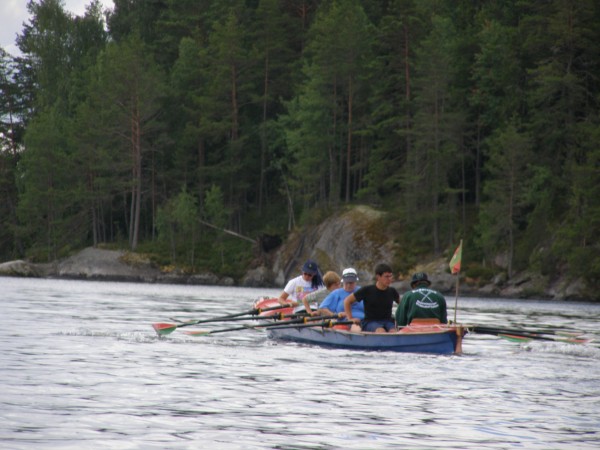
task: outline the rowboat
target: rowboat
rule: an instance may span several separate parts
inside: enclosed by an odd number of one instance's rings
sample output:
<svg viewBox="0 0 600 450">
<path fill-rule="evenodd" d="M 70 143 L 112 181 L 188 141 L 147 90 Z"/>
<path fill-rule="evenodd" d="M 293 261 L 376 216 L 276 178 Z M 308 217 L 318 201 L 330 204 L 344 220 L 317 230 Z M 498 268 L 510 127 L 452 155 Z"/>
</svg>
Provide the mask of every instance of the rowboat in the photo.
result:
<svg viewBox="0 0 600 450">
<path fill-rule="evenodd" d="M 527 342 L 534 340 L 561 342 L 572 344 L 586 344 L 591 340 L 583 337 L 584 333 L 574 330 L 530 330 L 477 325 L 452 325 L 442 324 L 435 319 L 416 319 L 407 326 L 400 327 L 396 333 L 375 333 L 350 331 L 350 323 L 341 318 L 325 316 L 310 316 L 296 307 L 280 305 L 278 299 L 270 298 L 263 298 L 256 301 L 252 309 L 219 317 L 184 321 L 172 318 L 176 323 L 159 322 L 151 324 L 159 337 L 164 337 L 181 328 L 207 323 L 222 322 L 253 321 L 260 320 L 259 324 L 223 328 L 221 329 L 182 331 L 190 336 L 204 336 L 228 332 L 254 329 L 266 331 L 271 339 L 297 342 L 305 344 L 363 350 L 373 350 L 418 353 L 449 354 L 460 354 L 462 350 L 462 340 L 465 334 L 470 332 L 493 335 L 519 342 Z"/>
<path fill-rule="evenodd" d="M 361 350 L 389 351 L 415 353 L 448 354 L 461 353 L 461 347 L 464 331 L 462 327 L 437 323 L 433 323 L 429 320 L 413 322 L 395 333 L 384 333 L 352 332 L 342 327 L 311 326 L 306 324 L 285 326 L 278 326 L 266 329 L 269 339 L 321 346 Z M 275 306 L 276 299 L 261 299 L 254 303 L 255 308 L 269 308 Z M 268 317 L 269 312 L 260 316 Z M 290 308 L 289 314 L 294 310 Z"/>
<path fill-rule="evenodd" d="M 354 332 L 329 328 L 300 326 L 287 328 L 277 327 L 266 330 L 271 339 L 323 346 L 361 350 L 395 351 L 396 352 L 446 354 L 460 353 L 458 346 L 462 333 L 455 327 L 447 327 L 438 331 L 430 331 L 403 333 L 376 333 Z"/>
<path fill-rule="evenodd" d="M 262 297 L 254 301 L 253 305 L 252 305 L 254 309 L 261 311 L 259 315 L 262 317 L 271 317 L 277 315 L 282 315 L 293 314 L 297 308 L 292 306 L 278 309 L 274 310 L 274 308 L 281 306 L 277 298 Z"/>
</svg>

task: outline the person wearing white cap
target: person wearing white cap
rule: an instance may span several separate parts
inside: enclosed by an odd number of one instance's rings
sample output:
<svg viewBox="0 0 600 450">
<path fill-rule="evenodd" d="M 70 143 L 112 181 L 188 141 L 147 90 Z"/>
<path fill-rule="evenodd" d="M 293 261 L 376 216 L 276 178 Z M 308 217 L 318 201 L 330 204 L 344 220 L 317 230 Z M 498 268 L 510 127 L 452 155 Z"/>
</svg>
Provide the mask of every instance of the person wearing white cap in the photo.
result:
<svg viewBox="0 0 600 450">
<path fill-rule="evenodd" d="M 350 267 L 343 270 L 342 277 L 342 283 L 343 287 L 335 290 L 328 295 L 319 306 L 318 310 L 312 315 L 335 315 L 343 319 L 346 315 L 344 311 L 344 302 L 345 298 L 356 291 L 361 286 L 357 286 L 358 278 L 356 270 Z M 357 302 L 352 305 L 352 315 L 357 318 L 364 319 L 364 307 L 362 302 Z"/>
</svg>

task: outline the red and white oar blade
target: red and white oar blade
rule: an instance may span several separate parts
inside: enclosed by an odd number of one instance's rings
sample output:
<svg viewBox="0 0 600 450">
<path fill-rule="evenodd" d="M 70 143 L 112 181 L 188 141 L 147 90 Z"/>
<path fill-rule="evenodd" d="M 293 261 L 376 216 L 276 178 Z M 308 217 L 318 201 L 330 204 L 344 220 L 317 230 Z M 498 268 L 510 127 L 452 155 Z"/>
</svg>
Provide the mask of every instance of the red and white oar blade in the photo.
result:
<svg viewBox="0 0 600 450">
<path fill-rule="evenodd" d="M 187 335 L 194 336 L 202 336 L 206 335 L 211 334 L 211 332 L 207 330 L 187 330 L 183 332 Z"/>
<path fill-rule="evenodd" d="M 162 336 L 167 335 L 173 332 L 177 327 L 177 325 L 172 323 L 153 323 L 152 326 L 153 328 L 159 336 Z"/>
<path fill-rule="evenodd" d="M 534 338 L 525 336 L 519 335 L 520 336 L 515 335 L 505 334 L 498 334 L 497 336 L 506 340 L 514 342 L 527 342 L 532 340 Z"/>
</svg>

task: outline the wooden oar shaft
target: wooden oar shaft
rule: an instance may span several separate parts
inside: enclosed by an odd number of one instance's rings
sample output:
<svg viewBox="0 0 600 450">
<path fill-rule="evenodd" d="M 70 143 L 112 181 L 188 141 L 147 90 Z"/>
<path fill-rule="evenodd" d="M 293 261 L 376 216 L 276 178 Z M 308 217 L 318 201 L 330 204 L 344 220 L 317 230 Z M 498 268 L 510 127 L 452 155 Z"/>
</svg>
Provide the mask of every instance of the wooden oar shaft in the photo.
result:
<svg viewBox="0 0 600 450">
<path fill-rule="evenodd" d="M 195 332 L 190 332 L 190 334 L 198 335 L 200 336 L 216 334 L 228 332 L 237 331 L 247 330 L 266 327 L 276 327 L 278 324 L 269 323 L 267 324 L 247 325 L 236 327 L 221 329 L 205 331 Z"/>
<path fill-rule="evenodd" d="M 507 329 L 475 326 L 468 329 L 476 333 L 493 335 L 500 336 L 512 336 L 538 340 L 576 342 L 579 340 L 557 337 L 547 336 L 543 335 L 546 333 L 533 332 L 525 330 Z M 580 342 L 584 342 L 584 340 L 580 340 Z"/>
<path fill-rule="evenodd" d="M 329 319 L 331 320 L 326 320 L 319 323 L 307 323 L 296 325 L 292 324 L 288 325 L 284 323 L 274 326 L 266 327 L 267 330 L 272 329 L 300 328 L 309 327 L 315 327 L 330 328 L 337 325 L 351 325 L 354 323 L 350 321 L 338 321 Z"/>
<path fill-rule="evenodd" d="M 575 331 L 548 330 L 530 330 L 507 328 L 499 327 L 477 326 L 478 328 L 482 328 L 496 330 L 509 333 L 512 332 L 520 333 L 518 332 L 540 335 L 547 335 L 566 336 L 575 337 L 584 334 L 583 332 Z"/>
<path fill-rule="evenodd" d="M 252 325 L 245 325 L 240 327 L 236 327 L 206 331 L 190 332 L 189 334 L 200 336 L 234 331 L 238 331 L 261 328 L 269 329 L 280 328 L 302 327 L 305 326 L 311 327 L 312 326 L 321 326 L 321 324 L 315 324 L 311 322 L 320 320 L 324 322 L 334 322 L 332 321 L 323 321 L 324 317 L 325 316 L 309 317 L 304 317 L 287 321 L 283 321 L 279 323 L 269 322 Z M 345 323 L 350 324 L 350 321 Z"/>
<path fill-rule="evenodd" d="M 252 320 L 256 320 L 259 318 L 255 315 L 250 315 L 246 316 L 221 318 L 206 319 L 201 321 L 195 321 L 189 324 L 201 324 L 219 322 L 242 321 Z M 278 314 L 271 316 L 265 317 L 265 319 L 280 320 L 295 318 L 307 317 L 306 314 Z M 189 323 L 187 322 L 181 322 L 184 323 Z"/>
<path fill-rule="evenodd" d="M 175 329 L 204 323 L 208 323 L 218 321 L 232 320 L 239 317 L 246 316 L 256 316 L 263 312 L 286 308 L 286 305 L 280 305 L 262 309 L 260 308 L 255 308 L 251 310 L 239 313 L 222 316 L 217 318 L 205 319 L 193 321 L 189 321 L 175 324 L 171 323 L 157 323 L 151 324 L 159 336 L 166 335 L 172 333 Z"/>
</svg>

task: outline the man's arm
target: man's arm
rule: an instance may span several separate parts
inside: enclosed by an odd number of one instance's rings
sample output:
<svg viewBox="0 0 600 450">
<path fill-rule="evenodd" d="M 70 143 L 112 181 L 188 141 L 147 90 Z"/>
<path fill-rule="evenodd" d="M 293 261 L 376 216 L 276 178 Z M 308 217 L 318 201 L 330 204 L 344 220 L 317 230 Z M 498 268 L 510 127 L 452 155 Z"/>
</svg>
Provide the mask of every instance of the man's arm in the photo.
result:
<svg viewBox="0 0 600 450">
<path fill-rule="evenodd" d="M 331 316 L 335 315 L 335 313 L 331 308 L 331 307 L 334 302 L 334 296 L 335 296 L 334 292 L 331 293 L 322 301 L 317 310 L 317 314 L 320 315 Z"/>
<path fill-rule="evenodd" d="M 302 303 L 304 306 L 306 313 L 310 314 L 311 316 L 312 312 L 310 305 L 310 301 L 311 295 L 308 295 L 302 298 Z"/>
<path fill-rule="evenodd" d="M 361 320 L 359 319 L 354 319 L 352 316 L 352 304 L 357 301 L 355 296 L 354 294 L 350 294 L 349 296 L 345 298 L 344 303 L 344 308 L 346 317 L 348 321 L 352 321 L 357 323 Z"/>
</svg>

